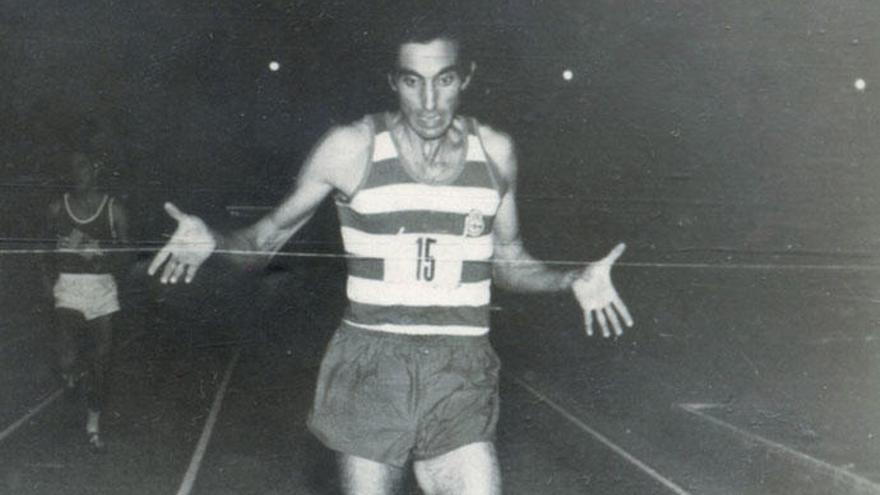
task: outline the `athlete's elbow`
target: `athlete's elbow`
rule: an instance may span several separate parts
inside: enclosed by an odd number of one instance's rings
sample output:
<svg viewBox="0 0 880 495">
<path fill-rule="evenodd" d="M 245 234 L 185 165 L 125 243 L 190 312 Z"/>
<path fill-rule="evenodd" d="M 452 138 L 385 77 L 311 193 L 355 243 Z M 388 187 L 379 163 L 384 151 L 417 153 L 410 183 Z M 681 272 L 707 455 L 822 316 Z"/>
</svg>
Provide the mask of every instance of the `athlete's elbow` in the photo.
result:
<svg viewBox="0 0 880 495">
<path fill-rule="evenodd" d="M 502 262 L 497 262 L 493 264 L 492 277 L 492 282 L 494 286 L 502 290 L 511 291 L 516 291 L 517 285 L 512 272 L 509 266 Z"/>
</svg>

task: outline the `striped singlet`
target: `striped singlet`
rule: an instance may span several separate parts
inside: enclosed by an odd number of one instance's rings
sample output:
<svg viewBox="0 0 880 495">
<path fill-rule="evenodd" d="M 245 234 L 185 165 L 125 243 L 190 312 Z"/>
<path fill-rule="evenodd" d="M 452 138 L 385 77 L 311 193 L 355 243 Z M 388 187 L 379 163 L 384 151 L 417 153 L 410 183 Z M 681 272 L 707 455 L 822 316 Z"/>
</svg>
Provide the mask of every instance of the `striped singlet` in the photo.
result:
<svg viewBox="0 0 880 495">
<path fill-rule="evenodd" d="M 336 201 L 344 245 L 348 258 L 347 294 L 349 303 L 343 323 L 359 328 L 400 334 L 477 336 L 488 334 L 493 239 L 492 224 L 500 202 L 500 182 L 487 158 L 474 121 L 468 119 L 465 162 L 460 172 L 445 182 L 434 184 L 420 182 L 410 174 L 401 161 L 398 148 L 387 126 L 385 115 L 370 116 L 374 134 L 370 163 L 360 186 L 350 198 L 338 197 Z"/>
</svg>

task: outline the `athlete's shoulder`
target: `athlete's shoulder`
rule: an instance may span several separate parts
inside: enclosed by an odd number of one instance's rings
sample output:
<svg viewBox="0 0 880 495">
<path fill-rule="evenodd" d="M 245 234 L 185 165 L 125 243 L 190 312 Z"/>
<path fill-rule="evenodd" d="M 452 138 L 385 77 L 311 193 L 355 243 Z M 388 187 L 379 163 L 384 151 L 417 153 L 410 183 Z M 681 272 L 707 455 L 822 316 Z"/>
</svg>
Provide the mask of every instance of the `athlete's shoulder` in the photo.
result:
<svg viewBox="0 0 880 495">
<path fill-rule="evenodd" d="M 478 122 L 474 120 L 477 131 L 486 151 L 495 162 L 507 158 L 514 153 L 514 142 L 511 136 L 507 133 L 491 126 L 485 123 Z"/>
<path fill-rule="evenodd" d="M 54 217 L 60 214 L 63 207 L 62 204 L 63 199 L 59 198 L 59 199 L 54 200 L 50 203 L 47 211 L 50 216 Z"/>
<path fill-rule="evenodd" d="M 512 137 L 508 134 L 487 124 L 474 121 L 476 128 L 485 151 L 490 161 L 497 169 L 500 174 L 507 179 L 511 179 L 515 174 L 516 169 L 515 146 Z"/>
<path fill-rule="evenodd" d="M 120 198 L 110 195 L 108 195 L 108 208 L 111 209 L 113 214 L 126 214 L 126 209 L 124 203 Z"/>
<path fill-rule="evenodd" d="M 348 124 L 334 126 L 325 134 L 319 146 L 325 150 L 341 155 L 348 155 L 361 153 L 369 149 L 372 142 L 373 126 L 369 116 Z"/>
<path fill-rule="evenodd" d="M 349 124 L 335 126 L 326 132 L 320 141 L 313 150 L 300 175 L 300 181 L 313 180 L 323 182 L 343 191 L 351 189 L 350 183 L 352 174 L 360 174 L 359 169 L 364 169 L 369 160 L 369 154 L 372 144 L 372 125 L 367 117 Z"/>
</svg>

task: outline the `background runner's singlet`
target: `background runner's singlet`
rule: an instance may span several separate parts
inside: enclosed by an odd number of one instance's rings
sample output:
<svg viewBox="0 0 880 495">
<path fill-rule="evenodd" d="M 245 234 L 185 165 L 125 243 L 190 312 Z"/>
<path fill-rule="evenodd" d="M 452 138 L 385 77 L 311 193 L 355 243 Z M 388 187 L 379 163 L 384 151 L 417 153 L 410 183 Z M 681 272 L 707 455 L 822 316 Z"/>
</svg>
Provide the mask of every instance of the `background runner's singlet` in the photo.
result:
<svg viewBox="0 0 880 495">
<path fill-rule="evenodd" d="M 349 301 L 344 323 L 360 328 L 403 334 L 483 335 L 488 332 L 492 257 L 493 247 L 492 224 L 500 202 L 499 180 L 487 158 L 473 121 L 468 119 L 465 161 L 460 172 L 443 183 L 429 184 L 420 182 L 407 171 L 386 122 L 386 116 L 371 116 L 374 134 L 371 161 L 360 186 L 350 198 L 336 198 L 343 240 L 348 257 L 347 293 Z"/>
<path fill-rule="evenodd" d="M 106 252 L 102 250 L 111 241 L 117 239 L 113 219 L 112 210 L 113 198 L 105 195 L 97 211 L 87 218 L 79 218 L 73 213 L 69 203 L 69 195 L 65 193 L 62 203 L 63 210 L 58 216 L 54 228 L 55 234 L 58 239 L 57 244 L 56 268 L 59 273 L 109 273 L 111 268 L 109 257 Z M 62 243 L 62 237 L 67 239 Z"/>
</svg>

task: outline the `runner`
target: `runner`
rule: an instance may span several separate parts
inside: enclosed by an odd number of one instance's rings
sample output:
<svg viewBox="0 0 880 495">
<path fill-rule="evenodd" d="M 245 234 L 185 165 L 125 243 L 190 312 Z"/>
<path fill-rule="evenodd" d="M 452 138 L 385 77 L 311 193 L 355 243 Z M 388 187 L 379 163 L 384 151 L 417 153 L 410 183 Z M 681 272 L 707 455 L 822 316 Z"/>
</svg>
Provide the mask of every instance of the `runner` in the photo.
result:
<svg viewBox="0 0 880 495">
<path fill-rule="evenodd" d="M 116 280 L 112 272 L 118 261 L 105 249 L 128 241 L 128 222 L 125 210 L 118 200 L 99 190 L 98 179 L 100 164 L 82 152 L 74 152 L 69 157 L 74 188 L 50 205 L 47 226 L 47 239 L 56 239 L 56 254 L 48 257 L 44 266 L 46 282 L 50 287 L 55 303 L 55 316 L 59 354 L 59 366 L 65 386 L 72 392 L 83 377 L 88 408 L 86 429 L 90 446 L 95 451 L 104 450 L 104 443 L 100 433 L 100 419 L 106 403 L 107 385 L 113 334 L 112 315 L 120 310 Z"/>
<path fill-rule="evenodd" d="M 324 444 L 339 453 L 343 492 L 357 495 L 394 493 L 402 480 L 405 466 L 411 460 L 417 481 L 426 493 L 500 494 L 500 475 L 493 442 L 498 415 L 498 359 L 488 340 L 490 285 L 525 292 L 572 291 L 584 311 L 587 334 L 599 328 L 604 336 L 620 335 L 633 321 L 611 282 L 610 269 L 625 247 L 621 244 L 602 260 L 577 270 L 557 271 L 529 256 L 520 238 L 516 209 L 517 162 L 511 137 L 458 112 L 460 98 L 475 74 L 476 65 L 468 56 L 462 37 L 442 23 L 426 18 L 401 36 L 395 46 L 395 66 L 387 78 L 400 103 L 397 111 L 368 116 L 352 124 L 330 129 L 308 158 L 291 193 L 271 213 L 248 228 L 224 235 L 209 229 L 203 221 L 167 203 L 165 209 L 179 224 L 173 236 L 154 258 L 148 271 L 165 283 L 190 282 L 206 259 L 215 251 L 275 253 L 310 219 L 324 199 L 335 197 L 348 261 L 348 310 L 323 359 L 309 427 Z"/>
</svg>

